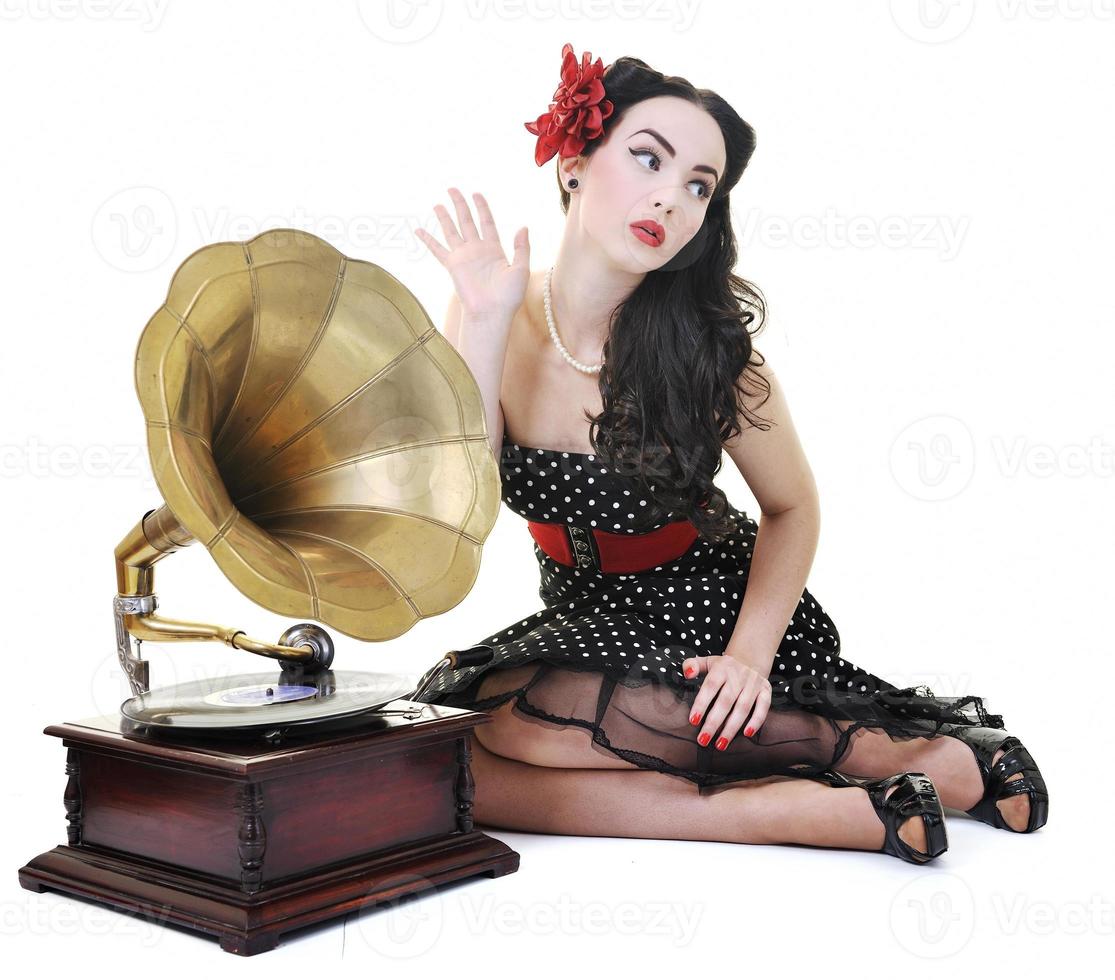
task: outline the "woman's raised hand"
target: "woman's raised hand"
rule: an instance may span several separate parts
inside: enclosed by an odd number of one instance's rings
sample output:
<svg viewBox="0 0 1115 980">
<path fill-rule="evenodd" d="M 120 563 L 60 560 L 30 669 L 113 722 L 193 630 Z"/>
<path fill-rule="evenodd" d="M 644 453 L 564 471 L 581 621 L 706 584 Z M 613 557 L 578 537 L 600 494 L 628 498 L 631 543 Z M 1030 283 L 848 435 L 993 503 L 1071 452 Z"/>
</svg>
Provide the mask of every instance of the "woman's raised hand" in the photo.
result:
<svg viewBox="0 0 1115 980">
<path fill-rule="evenodd" d="M 465 316 L 512 315 L 523 303 L 529 279 L 529 245 L 527 227 L 522 227 L 515 235 L 513 260 L 508 263 L 486 200 L 479 192 L 473 194 L 481 228 L 478 232 L 467 203 L 459 190 L 451 186 L 449 192 L 456 210 L 457 225 L 444 206 L 438 203 L 434 208 L 445 235 L 445 247 L 423 229 L 417 229 L 416 234 L 450 274 Z"/>
</svg>

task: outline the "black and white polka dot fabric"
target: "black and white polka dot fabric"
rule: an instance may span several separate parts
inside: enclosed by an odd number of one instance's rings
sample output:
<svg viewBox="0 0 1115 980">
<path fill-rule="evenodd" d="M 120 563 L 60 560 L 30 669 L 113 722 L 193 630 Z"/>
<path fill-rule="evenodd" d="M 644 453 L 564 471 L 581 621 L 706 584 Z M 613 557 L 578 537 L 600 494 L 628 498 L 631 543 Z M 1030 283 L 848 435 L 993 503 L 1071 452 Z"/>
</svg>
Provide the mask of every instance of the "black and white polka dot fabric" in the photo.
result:
<svg viewBox="0 0 1115 980">
<path fill-rule="evenodd" d="M 443 670 L 422 700 L 488 712 L 512 700 L 520 716 L 590 730 L 595 743 L 637 765 L 682 775 L 702 786 L 782 772 L 822 779 L 847 750 L 857 729 L 873 723 L 898 739 L 920 736 L 939 719 L 961 724 L 992 723 L 999 717 L 985 714 L 980 698 L 942 699 L 926 688 L 901 690 L 844 658 L 836 623 L 806 588 L 781 639 L 770 673 L 773 710 L 753 740 L 738 734 L 728 752 L 697 745 L 687 712 L 701 681 L 684 677 L 681 662 L 695 655 L 721 655 L 732 634 L 743 601 L 758 524 L 734 507 L 740 529 L 717 545 L 698 538 L 675 561 L 625 575 L 569 566 L 552 559 L 534 542 L 544 608 L 477 642 L 493 647 L 492 662 L 452 674 Z M 526 520 L 568 524 L 615 533 L 639 534 L 663 525 L 649 519 L 649 504 L 630 477 L 611 471 L 593 455 L 521 446 L 504 439 L 500 460 L 503 502 Z"/>
</svg>

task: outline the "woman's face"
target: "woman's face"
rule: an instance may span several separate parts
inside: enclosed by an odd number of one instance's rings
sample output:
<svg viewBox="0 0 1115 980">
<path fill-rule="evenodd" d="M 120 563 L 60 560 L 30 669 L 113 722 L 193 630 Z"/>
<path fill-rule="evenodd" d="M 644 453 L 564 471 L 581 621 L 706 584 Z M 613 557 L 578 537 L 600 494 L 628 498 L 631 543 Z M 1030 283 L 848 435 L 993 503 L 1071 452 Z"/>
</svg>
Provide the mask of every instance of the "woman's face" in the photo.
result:
<svg viewBox="0 0 1115 980">
<path fill-rule="evenodd" d="M 635 272 L 648 272 L 665 264 L 691 240 L 702 224 L 713 191 L 725 172 L 726 151 L 721 131 L 712 117 L 700 107 L 675 96 L 660 96 L 633 104 L 622 118 L 612 124 L 591 156 L 561 160 L 562 183 L 576 176 L 580 185 L 572 191 L 569 216 L 622 268 Z M 637 227 L 649 222 L 647 229 Z"/>
</svg>

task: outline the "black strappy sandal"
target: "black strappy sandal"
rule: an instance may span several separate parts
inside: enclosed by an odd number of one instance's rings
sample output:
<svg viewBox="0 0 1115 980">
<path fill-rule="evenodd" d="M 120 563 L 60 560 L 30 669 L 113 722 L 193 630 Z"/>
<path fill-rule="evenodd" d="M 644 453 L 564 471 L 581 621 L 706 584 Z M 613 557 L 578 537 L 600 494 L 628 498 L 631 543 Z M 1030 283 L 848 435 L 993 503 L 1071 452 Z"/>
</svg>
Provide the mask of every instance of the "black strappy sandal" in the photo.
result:
<svg viewBox="0 0 1115 980">
<path fill-rule="evenodd" d="M 835 770 L 828 770 L 834 785 L 857 786 L 867 791 L 870 800 L 886 831 L 882 852 L 898 857 L 911 863 L 924 864 L 939 856 L 948 849 L 948 839 L 944 812 L 934 784 L 926 774 L 921 772 L 905 772 L 863 783 L 855 782 Z M 903 822 L 912 815 L 922 817 L 926 833 L 928 851 L 924 852 L 912 847 L 898 835 L 898 831 Z M 897 783 L 898 787 L 887 797 L 885 792 Z"/>
<path fill-rule="evenodd" d="M 1032 756 L 1019 739 L 999 729 L 980 726 L 944 725 L 942 731 L 959 739 L 971 748 L 976 758 L 985 787 L 984 795 L 977 804 L 965 812 L 979 820 L 997 828 L 1009 830 L 1015 833 L 1031 833 L 1045 824 L 1048 817 L 1048 793 L 1046 783 Z M 1029 795 L 1029 816 L 1025 830 L 1015 830 L 1005 819 L 997 804 L 1006 797 L 1025 793 Z M 992 765 L 992 758 L 1001 747 L 1004 751 L 1002 757 Z M 1009 777 L 1022 772 L 1022 778 L 1008 781 Z"/>
</svg>

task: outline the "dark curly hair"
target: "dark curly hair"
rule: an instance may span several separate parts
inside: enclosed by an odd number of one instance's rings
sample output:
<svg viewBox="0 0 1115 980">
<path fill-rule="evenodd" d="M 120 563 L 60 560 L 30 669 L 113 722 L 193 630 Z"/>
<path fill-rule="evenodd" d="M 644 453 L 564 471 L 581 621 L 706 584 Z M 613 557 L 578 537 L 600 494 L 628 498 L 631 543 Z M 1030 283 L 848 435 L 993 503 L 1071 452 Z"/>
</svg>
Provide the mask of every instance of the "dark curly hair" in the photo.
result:
<svg viewBox="0 0 1115 980">
<path fill-rule="evenodd" d="M 712 193 L 701 228 L 680 252 L 659 269 L 648 272 L 638 286 L 612 312 L 598 381 L 604 410 L 597 416 L 586 413 L 594 452 L 617 471 L 635 479 L 653 502 L 647 520 L 660 522 L 688 516 L 704 540 L 720 541 L 739 526 L 726 496 L 712 481 L 722 464 L 722 442 L 739 433 L 738 413 L 766 430 L 769 421 L 755 418 L 742 399 L 750 393 L 740 382 L 747 371 L 769 398 L 770 383 L 753 368 L 766 362 L 750 341 L 766 317 L 766 302 L 757 287 L 733 273 L 738 253 L 730 220 L 729 192 L 741 177 L 757 144 L 754 130 L 716 92 L 696 88 L 684 77 L 663 75 L 639 59 L 625 56 L 614 61 L 602 77 L 607 97 L 615 106 L 600 138 L 588 141 L 580 155 L 589 157 L 632 105 L 655 96 L 679 96 L 705 109 L 720 126 L 726 149 L 726 170 Z M 571 196 L 557 173 L 563 213 L 567 214 Z"/>
</svg>

